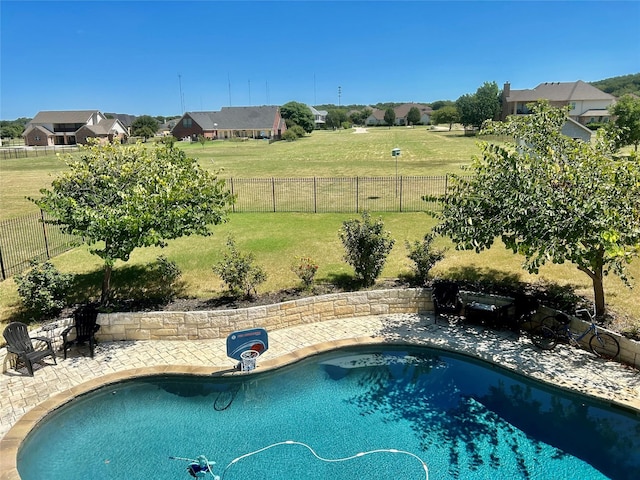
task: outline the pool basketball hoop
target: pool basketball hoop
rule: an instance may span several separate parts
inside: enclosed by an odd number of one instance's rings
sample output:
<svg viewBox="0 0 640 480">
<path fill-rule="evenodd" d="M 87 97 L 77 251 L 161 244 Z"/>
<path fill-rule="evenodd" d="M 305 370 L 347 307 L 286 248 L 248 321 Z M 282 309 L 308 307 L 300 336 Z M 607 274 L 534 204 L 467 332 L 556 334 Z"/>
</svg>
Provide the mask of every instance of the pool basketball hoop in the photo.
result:
<svg viewBox="0 0 640 480">
<path fill-rule="evenodd" d="M 257 358 L 268 349 L 268 336 L 266 330 L 261 327 L 252 329 L 234 332 L 227 337 L 227 356 L 240 362 L 239 366 L 243 372 L 248 372 L 255 369 Z"/>
<path fill-rule="evenodd" d="M 246 372 L 254 370 L 256 366 L 256 361 L 260 353 L 255 350 L 247 350 L 242 352 L 240 356 L 241 358 L 241 370 Z"/>
</svg>

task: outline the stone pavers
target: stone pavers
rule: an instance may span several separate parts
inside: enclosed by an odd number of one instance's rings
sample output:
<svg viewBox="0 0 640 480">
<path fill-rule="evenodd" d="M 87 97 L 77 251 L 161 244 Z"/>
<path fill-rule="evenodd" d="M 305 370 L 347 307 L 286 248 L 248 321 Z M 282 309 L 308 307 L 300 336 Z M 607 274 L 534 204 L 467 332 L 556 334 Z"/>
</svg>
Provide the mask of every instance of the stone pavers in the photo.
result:
<svg viewBox="0 0 640 480">
<path fill-rule="evenodd" d="M 562 345 L 551 351 L 540 351 L 525 337 L 520 337 L 510 332 L 495 331 L 463 324 L 449 324 L 443 320 L 435 322 L 433 316 L 414 314 L 389 314 L 318 322 L 268 332 L 270 348 L 259 360 L 257 371 L 278 366 L 314 353 L 345 345 L 376 343 L 381 342 L 432 346 L 481 358 L 537 379 L 635 409 L 640 412 L 640 371 L 623 365 L 595 358 L 590 352 Z M 225 339 L 181 341 L 135 341 L 107 342 L 97 345 L 94 359 L 72 350 L 68 359 L 59 358 L 57 365 L 36 366 L 34 378 L 10 369 L 0 377 L 0 438 L 24 416 L 39 418 L 42 403 L 50 402 L 52 397 L 66 399 L 75 394 L 78 386 L 95 387 L 105 379 L 113 380 L 144 373 L 152 369 L 183 370 L 188 373 L 208 373 L 233 367 L 235 362 L 227 357 Z M 17 447 L 5 438 L 2 442 L 3 455 L 10 453 L 4 449 L 10 442 L 12 451 Z"/>
</svg>

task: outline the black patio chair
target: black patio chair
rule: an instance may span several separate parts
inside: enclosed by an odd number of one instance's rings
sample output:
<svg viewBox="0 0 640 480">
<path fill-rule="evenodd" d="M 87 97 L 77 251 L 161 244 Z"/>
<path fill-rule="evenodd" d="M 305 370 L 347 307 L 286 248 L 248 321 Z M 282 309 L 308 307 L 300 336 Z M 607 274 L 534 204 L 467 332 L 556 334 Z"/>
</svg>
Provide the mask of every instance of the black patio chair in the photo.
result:
<svg viewBox="0 0 640 480">
<path fill-rule="evenodd" d="M 14 354 L 18 357 L 18 361 L 25 364 L 30 376 L 34 376 L 33 369 L 33 363 L 38 363 L 45 358 L 51 356 L 55 364 L 57 364 L 54 350 L 50 339 L 45 337 L 30 337 L 27 326 L 20 322 L 12 322 L 3 330 L 3 335 L 7 343 L 7 351 Z M 42 343 L 47 347 L 36 349 L 34 346 L 34 340 L 42 342 L 38 347 L 43 347 Z"/>
<path fill-rule="evenodd" d="M 92 308 L 84 308 L 74 312 L 74 325 L 68 327 L 62 332 L 63 342 L 64 358 L 67 359 L 67 350 L 74 345 L 81 345 L 88 343 L 89 347 L 90 357 L 94 358 L 94 349 L 96 342 L 95 335 L 101 326 L 97 322 L 98 311 Z M 75 337 L 70 339 L 68 338 L 72 330 L 75 330 Z"/>
<path fill-rule="evenodd" d="M 456 315 L 460 314 L 463 304 L 459 291 L 459 287 L 457 283 L 450 281 L 441 281 L 434 284 L 432 290 L 432 299 L 434 307 L 434 312 L 437 320 L 438 316 L 447 314 Z"/>
</svg>

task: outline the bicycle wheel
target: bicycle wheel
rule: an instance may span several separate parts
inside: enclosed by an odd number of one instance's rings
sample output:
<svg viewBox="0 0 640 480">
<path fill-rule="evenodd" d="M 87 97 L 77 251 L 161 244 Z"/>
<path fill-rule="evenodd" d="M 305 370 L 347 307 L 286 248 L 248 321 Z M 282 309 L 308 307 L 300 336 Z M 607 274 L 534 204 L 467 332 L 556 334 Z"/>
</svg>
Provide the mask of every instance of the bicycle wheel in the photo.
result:
<svg viewBox="0 0 640 480">
<path fill-rule="evenodd" d="M 556 345 L 558 340 L 556 332 L 550 328 L 544 325 L 540 325 L 532 330 L 530 334 L 532 342 L 535 345 L 539 348 L 545 350 L 549 350 L 553 349 Z"/>
<path fill-rule="evenodd" d="M 613 359 L 619 354 L 620 346 L 616 338 L 607 333 L 601 333 L 599 332 L 593 335 L 589 341 L 589 345 L 592 352 L 598 357 L 606 359 Z"/>
</svg>

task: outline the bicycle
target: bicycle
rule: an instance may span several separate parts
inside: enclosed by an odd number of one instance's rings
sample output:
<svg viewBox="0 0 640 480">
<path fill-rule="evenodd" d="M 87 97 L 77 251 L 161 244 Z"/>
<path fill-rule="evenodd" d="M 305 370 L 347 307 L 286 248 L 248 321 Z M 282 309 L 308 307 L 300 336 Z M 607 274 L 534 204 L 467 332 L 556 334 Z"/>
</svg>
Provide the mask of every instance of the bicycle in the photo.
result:
<svg viewBox="0 0 640 480">
<path fill-rule="evenodd" d="M 576 311 L 576 316 L 581 317 L 590 322 L 589 327 L 581 333 L 575 333 L 570 330 L 571 319 L 563 313 L 548 316 L 543 319 L 537 327 L 533 328 L 530 334 L 532 342 L 539 348 L 546 350 L 550 350 L 554 348 L 560 339 L 567 340 L 572 346 L 579 346 L 581 340 L 591 333 L 592 335 L 588 342 L 590 350 L 599 358 L 608 359 L 613 359 L 619 354 L 620 348 L 618 340 L 613 336 L 605 332 L 601 332 L 595 322 L 595 314 L 586 309 L 580 309 Z"/>
</svg>

